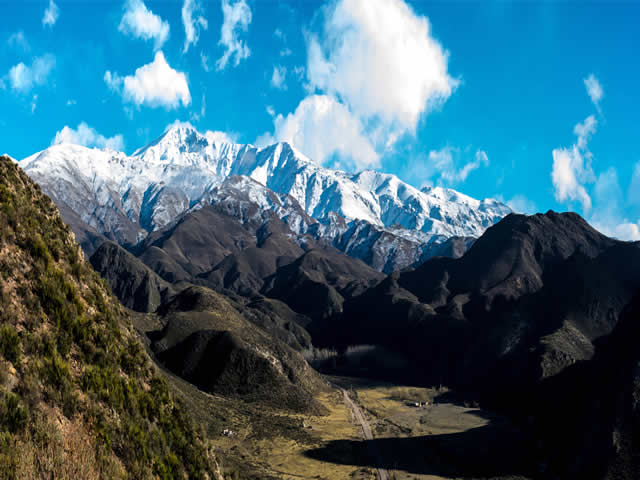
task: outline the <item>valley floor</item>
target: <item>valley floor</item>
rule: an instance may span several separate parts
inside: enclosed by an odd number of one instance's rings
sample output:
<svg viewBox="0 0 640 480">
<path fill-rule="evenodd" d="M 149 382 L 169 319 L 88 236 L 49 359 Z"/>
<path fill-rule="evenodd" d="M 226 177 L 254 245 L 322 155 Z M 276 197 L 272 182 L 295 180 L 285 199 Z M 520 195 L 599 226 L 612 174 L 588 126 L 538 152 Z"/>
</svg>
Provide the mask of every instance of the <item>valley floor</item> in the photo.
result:
<svg viewBox="0 0 640 480">
<path fill-rule="evenodd" d="M 529 447 L 518 429 L 504 418 L 473 406 L 457 403 L 446 389 L 423 388 L 399 385 L 352 377 L 326 376 L 326 388 L 317 394 L 316 399 L 326 410 L 322 415 L 297 414 L 261 404 L 246 402 L 240 399 L 208 394 L 169 372 L 165 371 L 169 380 L 181 394 L 191 412 L 198 412 L 197 420 L 213 444 L 227 479 L 269 480 L 274 479 L 377 480 L 431 480 L 464 478 L 523 479 L 521 466 L 525 464 Z M 142 337 L 160 327 L 154 315 L 134 314 L 136 326 Z"/>
<path fill-rule="evenodd" d="M 192 408 L 200 413 L 200 422 L 211 438 L 227 478 L 236 479 L 416 480 L 431 480 L 463 478 L 525 479 L 509 467 L 522 446 L 518 431 L 505 420 L 478 409 L 437 400 L 444 392 L 432 389 L 401 386 L 349 378 L 329 378 L 335 386 L 319 394 L 316 399 L 327 409 L 328 414 L 315 416 L 286 413 L 279 410 L 203 393 L 177 377 L 171 377 L 171 381 L 176 385 Z M 363 414 L 371 429 L 373 440 L 363 440 L 363 431 L 343 393 L 348 394 Z M 429 403 L 417 408 L 415 402 Z M 224 435 L 225 428 L 233 433 Z"/>
</svg>

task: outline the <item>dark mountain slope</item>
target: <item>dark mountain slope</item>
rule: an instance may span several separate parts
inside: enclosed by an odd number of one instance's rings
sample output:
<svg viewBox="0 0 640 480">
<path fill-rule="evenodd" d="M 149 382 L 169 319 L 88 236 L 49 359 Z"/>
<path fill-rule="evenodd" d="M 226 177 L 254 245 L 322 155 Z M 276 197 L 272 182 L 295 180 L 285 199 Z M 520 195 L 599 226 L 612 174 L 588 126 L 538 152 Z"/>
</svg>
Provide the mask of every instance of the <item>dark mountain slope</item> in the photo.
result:
<svg viewBox="0 0 640 480">
<path fill-rule="evenodd" d="M 606 479 L 640 479 L 640 348 L 640 290 L 633 300 L 624 310 L 613 332 L 596 343 L 596 352 L 591 360 L 578 363 L 542 384 L 529 412 L 536 415 L 537 436 L 542 439 L 540 455 L 549 473 L 563 478 Z"/>
<path fill-rule="evenodd" d="M 325 319 L 342 311 L 342 306 L 345 298 L 350 298 L 359 294 L 381 281 L 384 276 L 359 260 L 347 256 L 333 249 L 312 249 L 288 265 L 281 267 L 270 277 L 266 279 L 262 291 L 266 296 L 280 299 L 286 303 L 294 310 L 317 320 Z"/>
<path fill-rule="evenodd" d="M 536 291 L 543 286 L 542 276 L 576 252 L 582 253 L 588 257 L 594 257 L 616 242 L 599 233 L 578 215 L 573 213 L 559 213 L 551 212 L 529 216 L 510 214 L 497 224 L 489 228 L 461 259 L 443 259 L 427 262 L 414 271 L 402 275 L 398 282 L 405 288 L 415 293 L 424 302 L 435 306 L 442 301 L 443 287 L 448 293 L 448 298 L 473 291 L 481 292 L 489 306 L 495 297 L 516 298 Z"/>
<path fill-rule="evenodd" d="M 291 262 L 305 252 L 292 238 L 293 236 L 287 226 L 272 212 L 266 211 L 249 218 L 244 224 L 222 206 L 206 207 L 186 215 L 176 225 L 154 234 L 134 251 L 140 259 L 163 278 L 172 283 L 183 281 L 204 285 L 217 290 L 230 290 L 249 297 L 259 291 L 265 278 L 275 272 L 277 268 Z"/>
<path fill-rule="evenodd" d="M 245 248 L 255 244 L 255 240 L 252 234 L 233 218 L 217 212 L 213 207 L 206 207 L 186 215 L 176 224 L 166 229 L 153 233 L 141 245 L 136 248 L 135 252 L 144 262 L 167 280 L 174 281 L 181 276 L 184 272 L 191 277 L 208 272 L 231 253 L 236 253 Z M 157 270 L 155 263 L 158 259 L 162 262 L 162 257 L 157 250 L 161 250 L 163 254 L 180 268 L 178 276 L 172 277 Z"/>
<path fill-rule="evenodd" d="M 416 361 L 417 374 L 427 381 L 448 383 L 476 391 L 493 392 L 531 388 L 541 379 L 554 375 L 577 361 L 590 358 L 594 352 L 593 341 L 612 332 L 622 309 L 640 283 L 640 249 L 638 245 L 615 241 L 598 233 L 577 215 L 549 213 L 530 216 L 511 215 L 485 233 L 461 259 L 433 258 L 414 271 L 392 275 L 377 287 L 345 304 L 344 311 L 335 326 L 346 333 L 341 343 L 368 343 L 381 344 L 406 354 Z"/>
<path fill-rule="evenodd" d="M 158 373 L 132 330 L 129 317 L 99 277 L 83 259 L 80 249 L 49 198 L 7 157 L 0 158 L 0 478 L 206 478 L 220 478 L 213 457 L 182 403 L 171 391 L 162 376 Z"/>
<path fill-rule="evenodd" d="M 277 268 L 290 263 L 304 253 L 303 249 L 291 239 L 291 233 L 286 226 L 276 217 L 264 224 L 255 232 L 256 240 L 255 246 L 248 247 L 236 253 L 230 254 L 210 271 L 198 277 L 214 289 L 228 289 L 247 296 L 260 291 L 265 279 L 275 272 Z"/>
<path fill-rule="evenodd" d="M 299 353 L 242 317 L 224 297 L 206 288 L 193 286 L 184 290 L 158 312 L 163 326 L 163 330 L 149 333 L 153 341 L 152 346 L 158 357 L 169 369 L 206 391 L 229 395 L 239 395 L 248 400 L 264 402 L 275 406 L 302 411 L 314 410 L 318 408 L 311 395 L 324 384 Z"/>
<path fill-rule="evenodd" d="M 112 290 L 126 307 L 141 312 L 155 312 L 161 304 L 165 304 L 178 292 L 192 285 L 187 282 L 179 282 L 173 285 L 166 282 L 134 256 L 115 244 L 107 241 L 94 254 L 90 260 L 96 270 L 102 275 Z M 277 300 L 256 296 L 247 298 L 225 290 L 228 301 L 238 313 L 273 336 L 299 351 L 312 349 L 310 335 L 304 328 L 311 322 L 308 318 L 291 310 L 287 305 Z"/>
<path fill-rule="evenodd" d="M 172 286 L 161 278 L 131 254 L 114 243 L 107 241 L 101 245 L 91 257 L 90 261 L 95 270 L 106 280 L 113 292 L 125 307 L 141 312 L 153 312 L 159 307 L 161 303 L 174 293 Z"/>
</svg>

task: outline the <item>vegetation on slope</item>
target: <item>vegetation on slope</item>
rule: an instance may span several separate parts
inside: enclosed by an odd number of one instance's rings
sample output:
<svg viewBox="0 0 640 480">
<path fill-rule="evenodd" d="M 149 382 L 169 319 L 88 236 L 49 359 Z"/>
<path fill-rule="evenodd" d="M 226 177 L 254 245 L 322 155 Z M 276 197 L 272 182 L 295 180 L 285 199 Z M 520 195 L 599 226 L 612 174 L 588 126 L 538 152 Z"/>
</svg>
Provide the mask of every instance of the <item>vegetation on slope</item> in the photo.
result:
<svg viewBox="0 0 640 480">
<path fill-rule="evenodd" d="M 0 478 L 214 478 L 218 476 L 215 460 L 180 400 L 172 394 L 166 382 L 158 373 L 132 330 L 126 313 L 104 283 L 85 261 L 67 226 L 63 223 L 54 204 L 8 157 L 0 157 Z"/>
</svg>

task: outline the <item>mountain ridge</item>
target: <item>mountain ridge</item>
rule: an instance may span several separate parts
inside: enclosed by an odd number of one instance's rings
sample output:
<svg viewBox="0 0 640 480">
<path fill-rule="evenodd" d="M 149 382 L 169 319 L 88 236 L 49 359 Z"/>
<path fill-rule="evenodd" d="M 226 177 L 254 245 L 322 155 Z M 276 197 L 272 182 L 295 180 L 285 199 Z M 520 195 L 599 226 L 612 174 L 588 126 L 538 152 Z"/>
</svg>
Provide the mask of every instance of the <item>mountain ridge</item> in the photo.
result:
<svg viewBox="0 0 640 480">
<path fill-rule="evenodd" d="M 424 246 L 439 244 L 452 237 L 478 237 L 487 228 L 512 210 L 493 199 L 477 200 L 453 190 L 436 187 L 419 190 L 403 182 L 396 176 L 368 170 L 352 174 L 322 167 L 286 143 L 279 143 L 260 149 L 250 145 L 223 143 L 199 133 L 189 124 L 178 124 L 168 129 L 162 136 L 128 156 L 121 152 L 88 148 L 69 144 L 54 145 L 23 160 L 19 163 L 56 202 L 64 214 L 71 211 L 98 233 L 128 248 L 135 246 L 150 234 L 171 224 L 188 212 L 219 200 L 218 192 L 235 184 L 254 191 L 250 199 L 265 209 L 274 209 L 297 235 L 310 234 L 329 243 L 341 237 L 333 246 L 347 252 L 356 252 L 347 244 L 357 239 L 360 246 L 378 241 L 378 245 L 368 247 L 378 251 L 402 249 L 405 257 L 389 262 L 387 252 L 371 266 L 384 271 L 411 266 L 428 256 Z M 370 251 L 363 251 L 358 258 L 373 257 Z M 251 187 L 249 182 L 255 182 L 260 187 Z"/>
</svg>

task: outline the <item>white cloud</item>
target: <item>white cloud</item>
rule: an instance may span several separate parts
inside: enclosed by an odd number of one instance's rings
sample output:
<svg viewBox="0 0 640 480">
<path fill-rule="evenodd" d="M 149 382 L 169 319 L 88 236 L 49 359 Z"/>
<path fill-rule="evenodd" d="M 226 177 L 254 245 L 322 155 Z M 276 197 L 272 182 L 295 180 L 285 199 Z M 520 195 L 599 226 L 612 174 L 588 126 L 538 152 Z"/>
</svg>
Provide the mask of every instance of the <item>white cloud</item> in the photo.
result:
<svg viewBox="0 0 640 480">
<path fill-rule="evenodd" d="M 142 0 L 127 0 L 125 4 L 125 11 L 119 25 L 119 31 L 128 35 L 146 40 L 154 40 L 154 49 L 160 49 L 168 38 L 170 29 L 168 22 L 162 20 L 159 16 L 152 13 L 146 6 Z"/>
<path fill-rule="evenodd" d="M 66 103 L 67 106 L 75 106 L 77 103 L 78 102 L 74 99 L 68 99 Z"/>
<path fill-rule="evenodd" d="M 224 69 L 227 65 L 231 57 L 235 57 L 234 65 L 237 66 L 241 60 L 248 58 L 250 55 L 250 50 L 246 43 L 238 38 L 239 32 L 248 32 L 248 27 L 252 20 L 252 15 L 251 10 L 245 0 L 240 0 L 231 4 L 229 0 L 222 0 L 223 22 L 221 29 L 221 37 L 218 43 L 224 47 L 225 51 L 216 64 L 218 70 Z"/>
<path fill-rule="evenodd" d="M 68 143 L 90 147 L 105 148 L 122 151 L 124 147 L 123 135 L 119 134 L 112 137 L 108 138 L 100 134 L 93 128 L 83 122 L 75 129 L 66 126 L 61 130 L 57 132 L 51 143 L 52 145 L 64 143 Z"/>
<path fill-rule="evenodd" d="M 29 91 L 35 86 L 40 86 L 45 84 L 49 75 L 55 66 L 56 61 L 54 56 L 50 54 L 46 54 L 40 57 L 36 57 L 30 67 L 21 62 L 10 69 L 7 75 L 8 81 L 12 89 L 25 93 Z"/>
<path fill-rule="evenodd" d="M 138 106 L 142 105 L 172 109 L 179 107 L 180 105 L 187 106 L 191 103 L 191 97 L 185 74 L 172 69 L 166 61 L 163 53 L 159 50 L 155 55 L 153 62 L 138 68 L 134 75 L 123 77 L 109 71 L 105 72 L 104 79 L 109 88 L 122 94 L 124 100 Z"/>
<path fill-rule="evenodd" d="M 364 118 L 378 117 L 385 124 L 414 132 L 421 115 L 447 100 L 459 82 L 449 75 L 447 70 L 448 54 L 432 36 L 429 20 L 425 17 L 416 15 L 403 0 L 339 0 L 327 11 L 321 39 L 312 34 L 307 36 L 308 59 L 307 76 L 310 86 L 338 97 L 348 105 L 353 112 Z"/>
<path fill-rule="evenodd" d="M 437 173 L 439 176 L 439 183 L 446 185 L 454 185 L 465 181 L 471 172 L 483 166 L 489 166 L 489 160 L 487 154 L 482 150 L 477 150 L 472 160 L 459 167 L 459 157 L 461 157 L 463 152 L 456 148 L 448 146 L 438 150 L 429 151 L 428 158 L 429 165 L 425 170 L 430 176 Z"/>
<path fill-rule="evenodd" d="M 38 94 L 34 94 L 32 97 L 31 103 L 30 105 L 32 115 L 35 111 L 37 107 Z"/>
<path fill-rule="evenodd" d="M 287 90 L 287 86 L 285 83 L 286 75 L 287 71 L 286 67 L 280 65 L 274 66 L 273 71 L 270 83 L 272 87 L 283 90 Z"/>
<path fill-rule="evenodd" d="M 601 85 L 597 78 L 591 73 L 588 77 L 583 80 L 589 96 L 591 100 L 598 110 L 600 111 L 599 103 L 603 96 L 603 90 Z"/>
<path fill-rule="evenodd" d="M 280 51 L 280 56 L 285 57 L 292 55 L 292 51 L 287 46 Z"/>
<path fill-rule="evenodd" d="M 273 107 L 274 106 L 269 105 L 267 106 L 266 107 L 266 111 L 271 118 L 275 117 L 275 111 Z"/>
<path fill-rule="evenodd" d="M 57 20 L 59 16 L 59 9 L 53 0 L 49 0 L 48 6 L 45 10 L 42 20 L 43 26 L 53 27 Z"/>
<path fill-rule="evenodd" d="M 358 169 L 379 167 L 380 163 L 378 155 L 368 139 L 363 132 L 363 127 L 358 118 L 352 115 L 348 108 L 331 97 L 322 95 L 313 95 L 305 98 L 298 106 L 294 112 L 284 116 L 280 114 L 274 118 L 274 135 L 266 134 L 255 141 L 258 146 L 264 146 L 275 141 L 280 141 L 289 143 L 320 164 L 326 164 L 337 160 L 336 167 L 348 168 L 353 167 Z"/>
<path fill-rule="evenodd" d="M 187 52 L 190 45 L 196 45 L 199 39 L 200 30 L 208 30 L 208 22 L 203 16 L 199 14 L 202 10 L 201 5 L 195 0 L 185 0 L 181 11 L 183 24 L 185 31 L 185 42 L 183 50 L 183 54 Z"/>
<path fill-rule="evenodd" d="M 235 135 L 220 131 L 206 131 L 204 135 L 210 142 L 227 143 L 235 143 L 236 141 Z"/>
<path fill-rule="evenodd" d="M 285 36 L 283 32 L 279 28 L 275 28 L 277 29 L 274 32 L 274 36 L 277 38 L 281 39 L 285 39 Z"/>
<path fill-rule="evenodd" d="M 556 200 L 561 202 L 570 201 L 580 201 L 584 212 L 588 212 L 593 204 L 584 184 L 593 182 L 595 178 L 591 165 L 592 155 L 588 148 L 588 142 L 591 136 L 596 131 L 597 121 L 592 114 L 583 123 L 579 123 L 574 127 L 574 132 L 577 137 L 577 142 L 569 148 L 554 149 L 552 153 L 553 158 L 552 177 Z"/>
<path fill-rule="evenodd" d="M 7 42 L 10 47 L 16 47 L 26 52 L 30 50 L 30 45 L 26 38 L 23 31 L 19 31 L 14 33 L 9 37 Z"/>
</svg>

